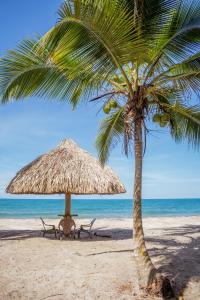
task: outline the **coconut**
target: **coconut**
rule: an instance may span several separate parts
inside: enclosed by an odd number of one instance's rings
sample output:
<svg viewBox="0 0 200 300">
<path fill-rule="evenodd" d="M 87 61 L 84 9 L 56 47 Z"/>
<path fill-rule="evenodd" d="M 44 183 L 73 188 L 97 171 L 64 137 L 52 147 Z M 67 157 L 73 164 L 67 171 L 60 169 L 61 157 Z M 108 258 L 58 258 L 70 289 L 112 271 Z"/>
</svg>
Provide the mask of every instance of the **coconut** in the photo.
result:
<svg viewBox="0 0 200 300">
<path fill-rule="evenodd" d="M 118 103 L 113 99 L 112 98 L 109 102 L 111 108 L 116 109 L 118 105 Z"/>
<path fill-rule="evenodd" d="M 163 122 L 169 122 L 170 120 L 170 115 L 167 113 L 166 113 L 162 115 L 161 120 Z"/>
<path fill-rule="evenodd" d="M 159 123 L 161 119 L 161 115 L 159 114 L 155 114 L 153 117 L 153 122 Z"/>
<path fill-rule="evenodd" d="M 111 109 L 111 107 L 109 103 L 108 103 L 103 106 L 103 110 L 105 114 L 109 114 L 109 113 Z"/>
</svg>

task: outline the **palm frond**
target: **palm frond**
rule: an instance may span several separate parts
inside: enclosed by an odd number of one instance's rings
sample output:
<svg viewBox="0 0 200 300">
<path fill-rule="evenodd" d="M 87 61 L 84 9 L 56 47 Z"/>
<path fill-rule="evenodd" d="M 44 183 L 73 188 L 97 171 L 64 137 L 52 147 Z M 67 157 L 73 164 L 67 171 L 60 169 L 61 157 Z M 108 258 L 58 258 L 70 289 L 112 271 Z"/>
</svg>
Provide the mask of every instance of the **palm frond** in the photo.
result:
<svg viewBox="0 0 200 300">
<path fill-rule="evenodd" d="M 15 51 L 9 51 L 5 57 L 0 60 L 0 81 L 1 101 L 6 102 L 15 99 L 20 99 L 28 97 L 32 95 L 36 95 L 40 97 L 44 97 L 53 99 L 57 99 L 61 101 L 68 100 L 75 106 L 82 96 L 85 95 L 92 94 L 101 82 L 97 76 L 93 76 L 93 74 L 87 72 L 87 77 L 85 69 L 84 72 L 80 72 L 81 76 L 78 74 L 73 77 L 69 71 L 72 66 L 69 61 L 65 69 L 60 70 L 58 63 L 57 65 L 54 56 L 57 56 L 51 51 L 39 40 L 24 40 Z"/>
<path fill-rule="evenodd" d="M 72 59 L 78 61 L 87 68 L 89 64 L 95 71 L 100 73 L 105 79 L 118 69 L 122 73 L 131 93 L 133 89 L 123 68 L 123 65 L 128 63 L 140 56 L 145 55 L 145 48 L 144 43 L 137 29 L 134 25 L 131 13 L 128 11 L 127 6 L 124 1 L 104 0 L 89 0 L 87 1 L 79 0 L 74 2 L 66 1 L 59 11 L 60 19 L 58 23 L 45 37 L 48 41 L 48 43 L 58 43 L 60 52 L 67 57 L 70 55 Z M 73 45 L 69 44 L 73 39 Z"/>
<path fill-rule="evenodd" d="M 176 93 L 173 91 L 167 96 L 162 95 L 157 93 L 158 106 L 157 104 L 158 112 L 162 112 L 167 113 L 170 117 L 170 129 L 172 137 L 174 138 L 176 142 L 186 141 L 194 147 L 199 148 L 200 144 L 200 105 L 189 106 L 185 105 L 183 100 L 181 98 L 181 93 Z"/>
<path fill-rule="evenodd" d="M 157 28 L 161 28 L 157 32 L 154 39 L 152 37 L 152 45 L 150 48 L 149 57 L 152 63 L 147 69 L 147 78 L 160 69 L 165 68 L 166 65 L 171 66 L 176 63 L 178 63 L 189 58 L 191 56 L 199 52 L 200 42 L 200 0 L 193 0 L 189 2 L 187 1 L 180 1 L 176 2 L 176 7 L 171 12 L 167 21 L 162 24 Z"/>
<path fill-rule="evenodd" d="M 182 93 L 187 93 L 190 91 L 198 96 L 199 96 L 200 88 L 200 54 L 198 51 L 198 53 L 188 59 L 183 61 L 183 62 L 176 64 L 165 70 L 159 74 L 151 81 L 150 85 L 154 85 L 154 87 L 158 86 L 162 87 L 169 86 L 173 87 L 174 89 L 181 90 L 184 92 Z"/>
<path fill-rule="evenodd" d="M 186 140 L 188 144 L 190 144 L 195 147 L 199 149 L 200 141 L 200 107 L 198 106 L 194 106 L 188 107 L 181 105 L 177 102 L 176 104 L 170 107 L 169 112 L 170 110 L 171 120 L 171 134 L 174 139 L 178 142 Z"/>
<path fill-rule="evenodd" d="M 111 150 L 119 141 L 123 135 L 124 131 L 124 122 L 123 113 L 124 109 L 122 106 L 121 108 L 114 112 L 109 116 L 102 121 L 96 141 L 96 146 L 98 153 L 100 162 L 104 165 L 106 161 L 107 161 Z"/>
</svg>

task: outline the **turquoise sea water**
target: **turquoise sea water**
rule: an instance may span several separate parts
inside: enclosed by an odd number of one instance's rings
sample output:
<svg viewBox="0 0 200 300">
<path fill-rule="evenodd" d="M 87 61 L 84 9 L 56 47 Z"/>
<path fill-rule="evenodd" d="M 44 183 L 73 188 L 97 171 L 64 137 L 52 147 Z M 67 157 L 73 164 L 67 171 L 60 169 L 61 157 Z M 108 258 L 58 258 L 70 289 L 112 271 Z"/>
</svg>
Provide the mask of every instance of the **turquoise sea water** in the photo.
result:
<svg viewBox="0 0 200 300">
<path fill-rule="evenodd" d="M 0 218 L 37 218 L 41 216 L 48 218 L 57 218 L 57 214 L 63 214 L 64 210 L 64 199 L 0 199 Z M 91 199 L 74 199 L 72 202 L 72 213 L 78 214 L 79 218 L 89 218 L 93 217 L 102 218 L 115 218 L 132 217 L 132 211 L 133 203 L 131 199 L 120 200 L 106 199 L 95 200 Z M 200 199 L 155 199 L 157 200 L 149 199 L 143 200 L 143 217 L 160 216 L 185 216 L 200 215 Z"/>
</svg>

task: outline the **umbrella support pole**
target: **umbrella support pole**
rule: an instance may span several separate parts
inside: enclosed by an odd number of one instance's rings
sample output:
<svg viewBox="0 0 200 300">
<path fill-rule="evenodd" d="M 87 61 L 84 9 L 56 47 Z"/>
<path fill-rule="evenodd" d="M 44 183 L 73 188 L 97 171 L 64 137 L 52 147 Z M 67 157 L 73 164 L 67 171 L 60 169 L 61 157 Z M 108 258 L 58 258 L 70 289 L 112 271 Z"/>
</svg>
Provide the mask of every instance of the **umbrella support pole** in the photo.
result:
<svg viewBox="0 0 200 300">
<path fill-rule="evenodd" d="M 71 195 L 72 194 L 69 193 L 65 194 L 65 215 L 71 216 Z"/>
</svg>

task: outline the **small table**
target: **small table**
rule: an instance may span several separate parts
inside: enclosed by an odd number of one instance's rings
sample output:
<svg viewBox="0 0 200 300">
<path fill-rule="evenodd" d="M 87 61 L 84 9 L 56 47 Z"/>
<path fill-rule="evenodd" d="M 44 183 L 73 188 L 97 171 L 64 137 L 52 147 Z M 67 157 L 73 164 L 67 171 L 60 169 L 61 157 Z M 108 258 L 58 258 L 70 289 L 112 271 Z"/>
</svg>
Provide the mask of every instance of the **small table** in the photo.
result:
<svg viewBox="0 0 200 300">
<path fill-rule="evenodd" d="M 63 217 L 67 216 L 74 217 L 78 216 L 78 214 L 74 214 L 68 215 L 59 214 L 58 216 L 60 217 L 61 216 Z"/>
</svg>

